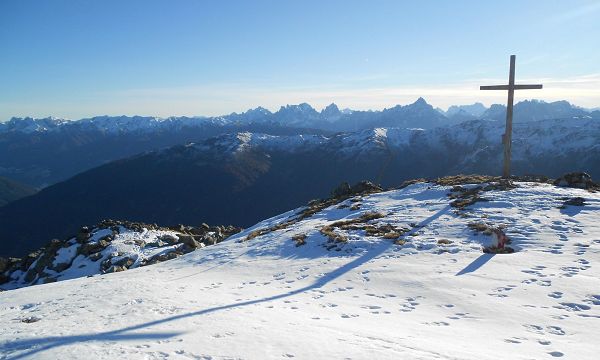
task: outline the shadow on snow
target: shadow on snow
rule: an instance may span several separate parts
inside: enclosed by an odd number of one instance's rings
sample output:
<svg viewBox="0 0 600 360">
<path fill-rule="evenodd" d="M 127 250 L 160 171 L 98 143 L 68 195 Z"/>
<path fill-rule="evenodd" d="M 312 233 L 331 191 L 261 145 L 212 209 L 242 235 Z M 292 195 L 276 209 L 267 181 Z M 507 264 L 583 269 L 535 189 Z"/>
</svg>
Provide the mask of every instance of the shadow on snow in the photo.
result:
<svg viewBox="0 0 600 360">
<path fill-rule="evenodd" d="M 204 315 L 230 309 L 278 300 L 323 287 L 323 286 L 379 256 L 394 244 L 390 241 L 385 241 L 353 260 L 319 278 L 311 284 L 301 288 L 280 294 L 254 300 L 240 302 L 209 308 L 156 320 L 111 331 L 81 335 L 56 336 L 24 339 L 0 344 L 0 352 L 5 354 L 3 358 L 13 360 L 22 359 L 53 348 L 85 342 L 107 342 L 137 340 L 168 339 L 183 334 L 184 332 L 129 333 L 138 330 L 143 330 L 155 326 L 187 318 Z M 420 227 L 424 227 L 450 210 L 450 206 L 447 206 L 420 223 Z M 21 352 L 12 356 L 7 354 L 15 352 Z"/>
</svg>

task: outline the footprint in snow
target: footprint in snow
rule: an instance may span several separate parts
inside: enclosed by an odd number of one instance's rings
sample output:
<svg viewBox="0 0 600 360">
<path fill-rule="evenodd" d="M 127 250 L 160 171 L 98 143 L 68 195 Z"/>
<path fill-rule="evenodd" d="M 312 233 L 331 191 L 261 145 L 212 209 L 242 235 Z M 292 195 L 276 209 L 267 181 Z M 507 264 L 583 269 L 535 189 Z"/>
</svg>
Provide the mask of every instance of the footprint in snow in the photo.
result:
<svg viewBox="0 0 600 360">
<path fill-rule="evenodd" d="M 517 286 L 515 285 L 508 285 L 506 286 L 500 287 L 492 290 L 495 292 L 487 295 L 498 297 L 508 297 L 508 295 L 502 293 L 506 292 L 511 291 Z"/>
<path fill-rule="evenodd" d="M 544 334 L 546 333 L 560 336 L 565 335 L 565 332 L 561 327 L 557 326 L 546 326 L 545 328 L 542 326 L 531 324 L 522 325 L 527 329 L 527 331 L 538 334 Z"/>
<path fill-rule="evenodd" d="M 341 317 L 344 318 L 350 318 L 359 317 L 359 315 L 357 314 L 341 314 Z"/>
<path fill-rule="evenodd" d="M 281 272 L 283 273 L 278 273 L 273 275 L 273 278 L 276 280 L 282 280 L 284 279 L 286 274 L 284 273 L 286 272 Z"/>
<path fill-rule="evenodd" d="M 516 344 L 520 344 L 522 341 L 527 340 L 526 338 L 514 337 L 513 337 L 509 339 L 504 339 L 505 342 L 510 343 Z"/>
<path fill-rule="evenodd" d="M 565 302 L 559 304 L 562 306 L 553 306 L 556 308 L 574 312 L 582 311 L 586 311 L 591 309 L 591 307 L 587 305 L 575 303 Z"/>
<path fill-rule="evenodd" d="M 547 332 L 554 335 L 558 335 L 560 336 L 565 335 L 565 331 L 561 328 L 557 326 L 547 326 L 546 329 Z"/>
<path fill-rule="evenodd" d="M 450 323 L 443 321 L 438 321 L 440 322 L 437 322 L 425 323 L 429 325 L 442 326 L 449 326 L 450 324 Z"/>
<path fill-rule="evenodd" d="M 564 353 L 563 353 L 559 351 L 551 351 L 553 352 L 549 352 L 547 353 L 553 357 L 560 357 L 564 356 Z"/>
<path fill-rule="evenodd" d="M 543 328 L 542 326 L 531 324 L 530 324 L 521 325 L 527 329 L 527 331 L 539 334 L 543 334 L 544 333 Z"/>
<path fill-rule="evenodd" d="M 555 291 L 557 292 L 552 292 L 548 294 L 548 296 L 556 299 L 562 298 L 563 293 L 561 292 Z"/>
<path fill-rule="evenodd" d="M 589 295 L 587 299 L 584 300 L 584 302 L 589 303 L 593 305 L 600 306 L 600 295 Z"/>
</svg>

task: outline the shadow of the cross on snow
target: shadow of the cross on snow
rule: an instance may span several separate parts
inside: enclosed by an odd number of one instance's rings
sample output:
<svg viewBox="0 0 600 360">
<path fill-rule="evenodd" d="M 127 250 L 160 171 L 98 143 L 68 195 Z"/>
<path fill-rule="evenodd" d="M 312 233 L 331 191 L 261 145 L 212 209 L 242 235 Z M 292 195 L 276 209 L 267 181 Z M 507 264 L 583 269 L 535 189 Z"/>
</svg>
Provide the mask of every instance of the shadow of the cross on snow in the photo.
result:
<svg viewBox="0 0 600 360">
<path fill-rule="evenodd" d="M 204 315 L 224 310 L 252 305 L 282 299 L 312 290 L 321 288 L 332 281 L 368 262 L 379 256 L 392 246 L 393 241 L 383 241 L 353 260 L 319 278 L 311 284 L 288 292 L 259 299 L 240 302 L 209 308 L 173 316 L 128 327 L 118 330 L 93 334 L 24 339 L 0 344 L 0 352 L 6 353 L 24 350 L 26 352 L 5 357 L 5 359 L 14 360 L 21 359 L 52 348 L 78 343 L 96 341 L 102 342 L 107 341 L 123 341 L 141 339 L 157 339 L 170 338 L 184 333 L 127 333 L 186 318 Z M 450 210 L 449 205 L 423 221 L 415 229 L 421 229 Z M 40 347 L 31 349 L 36 346 Z"/>
<path fill-rule="evenodd" d="M 455 276 L 459 276 L 464 274 L 473 272 L 479 269 L 480 268 L 489 261 L 496 255 L 492 253 L 484 253 L 456 274 Z"/>
<path fill-rule="evenodd" d="M 182 332 L 143 333 L 122 334 L 128 329 L 117 330 L 93 334 L 77 335 L 57 336 L 41 338 L 30 338 L 2 344 L 0 344 L 0 353 L 4 354 L 3 359 L 7 359 L 14 360 L 27 358 L 35 354 L 53 348 L 78 343 L 97 341 L 107 342 L 112 341 L 151 340 L 160 340 L 174 337 L 183 334 Z M 26 351 L 10 357 L 10 353 L 16 352 L 24 350 Z"/>
</svg>

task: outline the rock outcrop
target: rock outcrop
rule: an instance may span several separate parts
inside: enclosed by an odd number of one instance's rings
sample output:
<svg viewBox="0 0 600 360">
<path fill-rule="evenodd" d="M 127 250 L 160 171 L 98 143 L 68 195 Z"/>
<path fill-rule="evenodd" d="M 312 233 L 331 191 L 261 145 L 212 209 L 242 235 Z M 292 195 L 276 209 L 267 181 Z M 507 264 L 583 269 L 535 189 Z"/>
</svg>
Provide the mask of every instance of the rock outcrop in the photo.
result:
<svg viewBox="0 0 600 360">
<path fill-rule="evenodd" d="M 10 289 L 37 284 L 41 284 L 85 276 L 123 271 L 142 266 L 150 265 L 169 260 L 203 247 L 216 244 L 243 229 L 231 226 L 210 226 L 204 223 L 198 226 L 187 226 L 161 227 L 155 224 L 147 224 L 127 221 L 105 220 L 93 227 L 84 226 L 72 237 L 66 240 L 53 239 L 45 246 L 21 259 L 15 258 L 0 258 L 0 288 Z"/>
</svg>

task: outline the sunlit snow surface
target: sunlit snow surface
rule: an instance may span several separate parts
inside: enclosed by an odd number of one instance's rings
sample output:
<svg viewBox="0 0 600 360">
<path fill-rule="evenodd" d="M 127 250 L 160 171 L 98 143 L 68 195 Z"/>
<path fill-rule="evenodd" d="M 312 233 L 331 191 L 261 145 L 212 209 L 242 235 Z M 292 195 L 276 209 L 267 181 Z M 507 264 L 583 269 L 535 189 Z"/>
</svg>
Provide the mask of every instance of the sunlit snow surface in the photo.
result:
<svg viewBox="0 0 600 360">
<path fill-rule="evenodd" d="M 289 227 L 240 243 L 252 230 L 276 224 L 298 213 L 293 211 L 265 221 L 220 244 L 202 249 L 168 262 L 129 271 L 13 290 L 0 293 L 0 358 L 7 359 L 33 358 L 38 359 L 270 359 L 287 358 L 310 359 L 554 359 L 597 359 L 600 318 L 600 194 L 533 183 L 518 183 L 518 189 L 483 193 L 488 202 L 475 203 L 468 218 L 459 217 L 449 205 L 448 188 L 420 183 L 403 189 L 363 197 L 359 211 L 333 206 Z M 355 218 L 367 211 L 379 211 L 387 216 L 374 221 L 402 227 L 418 224 L 404 246 L 395 245 L 389 240 L 366 236 L 359 231 L 349 233 L 349 242 L 338 251 L 327 251 L 322 245 L 328 241 L 318 232 L 322 226 L 337 220 Z M 476 235 L 465 226 L 472 221 L 485 221 L 504 226 L 517 252 L 509 255 L 483 255 L 480 247 L 491 240 L 484 235 Z M 563 197 L 584 196 L 586 206 L 559 209 Z M 301 232 L 308 235 L 305 246 L 296 247 L 290 237 Z M 451 245 L 437 245 L 440 238 L 452 241 Z"/>
</svg>

